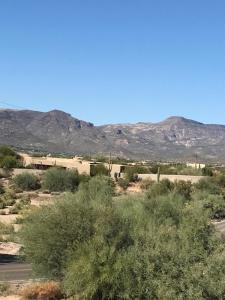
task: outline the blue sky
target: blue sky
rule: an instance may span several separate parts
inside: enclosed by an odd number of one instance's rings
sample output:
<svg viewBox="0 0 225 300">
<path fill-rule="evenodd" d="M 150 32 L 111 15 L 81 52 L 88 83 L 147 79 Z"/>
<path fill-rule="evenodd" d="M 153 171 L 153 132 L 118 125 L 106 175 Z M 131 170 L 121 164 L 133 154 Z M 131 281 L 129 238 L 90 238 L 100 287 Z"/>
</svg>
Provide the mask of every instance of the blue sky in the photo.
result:
<svg viewBox="0 0 225 300">
<path fill-rule="evenodd" d="M 0 0 L 0 107 L 10 106 L 3 103 L 9 103 L 11 108 L 18 107 L 45 111 L 55 109 L 61 109 L 79 118 L 99 124 L 123 122 L 158 121 L 172 115 L 179 115 L 209 123 L 225 123 L 225 0 L 49 0 Z"/>
</svg>

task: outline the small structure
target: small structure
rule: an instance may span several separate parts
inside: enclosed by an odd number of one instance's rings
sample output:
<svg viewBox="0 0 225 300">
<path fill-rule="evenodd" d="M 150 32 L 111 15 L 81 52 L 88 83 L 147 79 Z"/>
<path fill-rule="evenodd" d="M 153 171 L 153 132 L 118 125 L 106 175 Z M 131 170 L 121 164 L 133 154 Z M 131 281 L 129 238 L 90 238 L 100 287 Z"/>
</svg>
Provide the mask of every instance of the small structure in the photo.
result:
<svg viewBox="0 0 225 300">
<path fill-rule="evenodd" d="M 83 159 L 81 157 L 65 158 L 61 158 L 49 156 L 49 155 L 45 157 L 34 157 L 30 156 L 27 154 L 21 153 L 20 156 L 22 157 L 23 161 L 25 167 L 30 166 L 34 168 L 34 169 L 38 169 L 45 170 L 51 167 L 61 167 L 67 169 L 76 169 L 80 175 L 81 174 L 91 175 L 91 167 L 101 163 L 97 162 L 81 160 Z M 125 166 L 117 164 L 115 164 L 103 163 L 105 166 L 109 171 L 111 177 L 114 178 L 116 173 L 118 178 L 119 176 L 120 178 L 120 174 L 124 172 Z"/>
<path fill-rule="evenodd" d="M 188 163 L 186 164 L 188 168 L 189 167 L 196 169 L 202 169 L 206 167 L 206 165 L 202 163 Z"/>
</svg>

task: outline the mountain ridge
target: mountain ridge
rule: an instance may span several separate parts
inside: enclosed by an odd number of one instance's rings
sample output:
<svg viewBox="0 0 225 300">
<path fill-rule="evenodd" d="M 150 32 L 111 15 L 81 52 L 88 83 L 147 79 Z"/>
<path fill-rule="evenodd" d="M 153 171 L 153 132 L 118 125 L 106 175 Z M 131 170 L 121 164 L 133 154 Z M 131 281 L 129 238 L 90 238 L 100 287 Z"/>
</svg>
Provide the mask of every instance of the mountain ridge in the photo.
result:
<svg viewBox="0 0 225 300">
<path fill-rule="evenodd" d="M 18 148 L 52 152 L 62 152 L 74 154 L 97 154 L 95 153 L 108 154 L 110 151 L 113 155 L 139 159 L 164 160 L 195 160 L 197 155 L 200 161 L 211 162 L 223 162 L 225 159 L 225 125 L 213 124 L 206 124 L 179 116 L 172 116 L 160 122 L 143 122 L 122 124 L 109 124 L 97 126 L 90 122 L 84 121 L 74 117 L 70 114 L 56 109 L 48 112 L 44 112 L 29 110 L 22 110 L 0 109 L 0 144 L 7 144 Z"/>
</svg>

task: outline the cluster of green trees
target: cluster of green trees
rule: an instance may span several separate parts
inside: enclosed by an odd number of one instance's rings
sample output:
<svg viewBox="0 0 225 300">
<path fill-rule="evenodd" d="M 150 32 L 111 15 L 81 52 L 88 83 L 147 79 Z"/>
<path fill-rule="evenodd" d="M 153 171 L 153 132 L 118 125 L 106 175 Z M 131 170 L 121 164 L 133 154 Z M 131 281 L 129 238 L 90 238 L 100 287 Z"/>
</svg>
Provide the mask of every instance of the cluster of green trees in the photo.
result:
<svg viewBox="0 0 225 300">
<path fill-rule="evenodd" d="M 21 167 L 22 165 L 20 157 L 15 151 L 10 148 L 6 146 L 0 146 L 0 168 L 9 169 L 15 168 L 17 167 Z"/>
<path fill-rule="evenodd" d="M 211 220 L 219 206 L 225 202 L 222 192 L 224 184 L 222 178 L 211 181 L 206 179 L 212 185 L 210 189 L 205 190 L 206 182 L 202 181 L 195 185 L 183 182 L 172 183 L 166 180 L 153 184 L 145 194 L 140 194 L 129 196 L 114 197 L 114 186 L 108 177 L 97 176 L 86 182 L 82 183 L 76 193 L 67 195 L 64 199 L 59 200 L 50 207 L 43 207 L 33 212 L 27 217 L 20 233 L 21 240 L 24 246 L 24 253 L 26 257 L 33 265 L 35 273 L 46 278 L 60 280 L 66 296 L 73 296 L 77 295 L 82 299 L 144 299 L 225 299 L 225 240 L 217 232 Z M 217 192 L 212 186 L 218 186 Z"/>
</svg>

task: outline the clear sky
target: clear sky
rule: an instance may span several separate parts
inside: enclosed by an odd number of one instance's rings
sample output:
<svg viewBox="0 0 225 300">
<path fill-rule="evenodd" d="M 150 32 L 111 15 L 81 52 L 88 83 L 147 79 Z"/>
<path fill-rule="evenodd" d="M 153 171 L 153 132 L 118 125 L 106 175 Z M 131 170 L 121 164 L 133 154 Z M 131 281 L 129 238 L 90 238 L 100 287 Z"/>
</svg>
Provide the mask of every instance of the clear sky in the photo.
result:
<svg viewBox="0 0 225 300">
<path fill-rule="evenodd" d="M 70 113 L 74 116 L 97 124 L 146 121 L 158 121 L 172 115 L 180 115 L 204 122 L 225 124 L 225 0 L 0 0 L 0 107 L 19 107 L 45 111 L 55 109 L 60 109 Z"/>
</svg>

